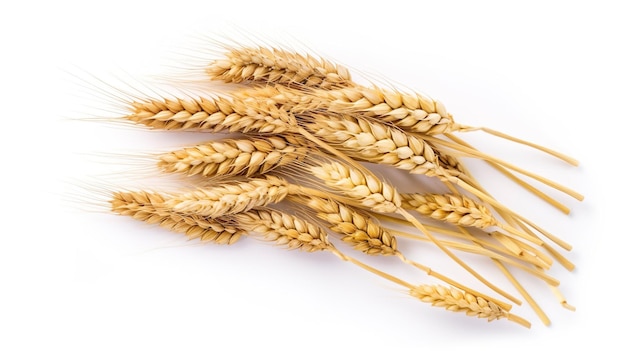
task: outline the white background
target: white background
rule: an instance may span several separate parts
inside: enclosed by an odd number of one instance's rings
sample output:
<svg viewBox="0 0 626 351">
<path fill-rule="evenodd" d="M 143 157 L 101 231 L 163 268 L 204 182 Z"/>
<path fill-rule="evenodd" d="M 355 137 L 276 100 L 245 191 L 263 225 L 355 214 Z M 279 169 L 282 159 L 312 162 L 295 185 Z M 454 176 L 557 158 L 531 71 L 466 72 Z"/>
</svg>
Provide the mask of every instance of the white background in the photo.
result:
<svg viewBox="0 0 626 351">
<path fill-rule="evenodd" d="M 0 242 L 0 349 L 180 350 L 264 348 L 283 349 L 421 349 L 434 346 L 457 346 L 469 349 L 542 349 L 622 343 L 617 334 L 621 322 L 624 232 L 620 210 L 624 196 L 622 172 L 625 82 L 624 11 L 612 1 L 524 1 L 516 4 L 480 1 L 467 2 L 385 1 L 369 2 L 187 1 L 180 1 L 34 2 L 0 6 L 2 133 L 3 226 Z M 79 186 L 101 186 L 123 179 L 126 174 L 112 174 L 116 159 L 86 156 L 171 149 L 199 140 L 198 136 L 155 133 L 94 123 L 68 121 L 68 117 L 93 117 L 97 113 L 80 114 L 109 100 L 98 89 L 80 92 L 80 75 L 111 82 L 133 82 L 143 74 L 160 72 L 159 62 L 172 53 L 200 50 L 198 37 L 216 39 L 245 37 L 308 48 L 377 79 L 425 92 L 443 101 L 459 123 L 488 126 L 564 152 L 582 161 L 577 169 L 538 152 L 479 133 L 467 137 L 481 148 L 580 191 L 587 197 L 582 203 L 553 191 L 547 191 L 573 209 L 566 217 L 475 162 L 469 165 L 499 199 L 574 245 L 567 257 L 578 265 L 572 274 L 556 267 L 551 273 L 562 281 L 562 290 L 578 310 L 574 314 L 560 307 L 546 286 L 530 280 L 528 287 L 552 319 L 553 325 L 545 328 L 525 304 L 513 310 L 534 323 L 530 331 L 503 320 L 492 323 L 432 308 L 409 297 L 397 287 L 325 253 L 307 254 L 278 249 L 249 238 L 233 246 L 198 245 L 161 229 L 116 216 L 88 203 L 101 199 Z M 454 268 L 446 261 L 427 261 L 432 248 L 418 244 L 408 252 L 415 259 L 443 270 Z M 128 177 L 150 176 L 150 168 L 141 163 Z M 412 282 L 429 281 L 421 272 L 407 271 Z M 391 269 L 394 265 L 385 260 L 368 261 Z M 133 164 L 133 160 L 119 156 L 120 163 Z M 515 291 L 503 281 L 506 290 Z"/>
</svg>

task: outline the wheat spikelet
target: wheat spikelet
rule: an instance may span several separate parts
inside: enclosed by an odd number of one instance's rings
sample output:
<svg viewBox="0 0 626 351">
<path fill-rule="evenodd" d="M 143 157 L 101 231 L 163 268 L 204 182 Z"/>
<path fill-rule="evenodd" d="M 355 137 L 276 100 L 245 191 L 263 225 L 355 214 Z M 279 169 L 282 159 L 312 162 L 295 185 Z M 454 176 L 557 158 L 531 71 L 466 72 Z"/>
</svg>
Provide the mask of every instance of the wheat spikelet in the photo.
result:
<svg viewBox="0 0 626 351">
<path fill-rule="evenodd" d="M 424 302 L 430 303 L 434 306 L 438 307 L 442 307 L 449 311 L 464 312 L 469 316 L 475 316 L 479 318 L 485 318 L 489 321 L 505 318 L 510 319 L 512 316 L 506 311 L 501 308 L 496 304 L 481 297 L 477 297 L 471 294 L 459 290 L 438 285 L 437 286 L 427 285 L 414 286 L 410 290 L 410 295 L 415 297 Z"/>
<path fill-rule="evenodd" d="M 248 177 L 266 173 L 278 167 L 297 161 L 301 161 L 307 154 L 308 148 L 299 145 L 302 141 L 294 140 L 296 136 L 283 136 L 273 135 L 264 138 L 260 137 L 245 139 L 232 139 L 210 142 L 170 152 L 159 157 L 158 167 L 169 173 L 183 173 L 188 175 L 219 176 L 225 176 L 244 175 Z"/>
<path fill-rule="evenodd" d="M 349 72 L 345 67 L 334 64 L 324 59 L 317 59 L 310 55 L 303 55 L 276 48 L 252 47 L 245 47 L 241 48 L 232 48 L 226 54 L 226 59 L 216 60 L 207 67 L 206 71 L 211 78 L 229 83 L 253 82 L 325 88 L 349 87 L 354 85 Z"/>
<path fill-rule="evenodd" d="M 484 229 L 493 226 L 498 226 L 499 223 L 488 208 L 467 197 L 453 194 L 424 194 L 412 193 L 410 194 L 401 194 L 403 208 L 416 211 L 422 214 L 438 220 L 445 221 L 457 225 L 474 227 Z"/>
<path fill-rule="evenodd" d="M 288 195 L 288 184 L 284 179 L 269 175 L 264 178 L 250 178 L 245 181 L 238 181 L 228 182 L 209 188 L 202 188 L 175 196 L 173 196 L 165 202 L 165 205 L 177 212 L 187 214 L 193 214 L 213 218 L 217 218 L 225 215 L 248 211 L 254 207 L 261 206 L 282 201 Z"/>
<path fill-rule="evenodd" d="M 332 246 L 324 230 L 315 225 L 300 219 L 298 217 L 275 210 L 264 208 L 257 208 L 244 212 L 221 218 L 226 221 L 236 223 L 236 225 L 249 231 L 262 234 L 265 240 L 272 241 L 279 245 L 285 245 L 291 249 L 299 249 L 306 252 L 322 251 L 327 249 Z"/>
<path fill-rule="evenodd" d="M 225 224 L 218 220 L 191 214 L 187 215 L 174 212 L 165 206 L 166 198 L 162 195 L 154 192 L 138 191 L 136 192 L 117 192 L 112 195 L 110 202 L 112 211 L 121 215 L 129 216 L 135 219 L 151 224 L 157 224 L 169 230 L 185 234 L 190 239 L 199 239 L 202 241 L 208 241 L 220 244 L 233 244 L 248 232 L 235 225 Z"/>
</svg>

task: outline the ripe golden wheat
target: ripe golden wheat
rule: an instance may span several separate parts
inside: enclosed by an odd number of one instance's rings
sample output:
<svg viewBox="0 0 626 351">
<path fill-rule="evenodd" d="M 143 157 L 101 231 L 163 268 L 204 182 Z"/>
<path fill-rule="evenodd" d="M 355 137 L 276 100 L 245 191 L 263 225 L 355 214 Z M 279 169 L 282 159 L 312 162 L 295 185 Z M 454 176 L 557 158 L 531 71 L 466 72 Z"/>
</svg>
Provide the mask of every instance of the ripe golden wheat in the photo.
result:
<svg viewBox="0 0 626 351">
<path fill-rule="evenodd" d="M 206 63 L 206 79 L 239 86 L 232 92 L 206 91 L 197 98 L 135 98 L 124 120 L 154 129 L 180 131 L 243 133 L 242 137 L 208 141 L 158 155 L 156 163 L 163 172 L 197 176 L 184 179 L 192 186 L 181 192 L 118 191 L 111 194 L 110 207 L 113 212 L 185 234 L 188 238 L 230 245 L 245 235 L 256 236 L 278 245 L 307 252 L 324 251 L 405 288 L 411 296 L 435 306 L 489 320 L 507 319 L 529 328 L 530 322 L 510 312 L 512 305 L 471 288 L 404 255 L 404 245 L 427 242 L 434 245 L 481 283 L 515 305 L 521 300 L 491 282 L 479 268 L 466 262 L 451 251 L 462 251 L 484 257 L 504 274 L 545 324 L 551 323 L 538 304 L 513 273 L 524 273 L 549 283 L 562 306 L 572 308 L 556 288 L 558 280 L 548 274 L 554 260 L 571 270 L 574 266 L 550 241 L 569 251 L 570 245 L 492 197 L 464 163 L 464 158 L 477 158 L 485 161 L 519 185 L 567 214 L 568 208 L 516 175 L 520 173 L 582 201 L 582 195 L 553 181 L 477 150 L 454 134 L 480 131 L 541 150 L 575 165 L 578 161 L 547 148 L 483 127 L 471 127 L 457 122 L 440 101 L 420 93 L 410 93 L 356 82 L 346 67 L 313 55 L 263 46 L 227 48 L 224 57 Z M 409 283 L 346 254 L 332 243 L 338 238 L 363 254 L 393 256 L 450 286 Z M 371 163 L 408 172 L 414 177 L 416 190 L 401 194 L 396 186 L 366 167 Z M 445 193 L 421 192 L 419 185 L 426 177 L 443 184 L 450 190 Z M 412 233 L 389 228 L 385 222 L 411 226 Z M 396 236 L 415 240 L 399 243 Z M 424 215 L 434 224 L 421 223 Z"/>
</svg>

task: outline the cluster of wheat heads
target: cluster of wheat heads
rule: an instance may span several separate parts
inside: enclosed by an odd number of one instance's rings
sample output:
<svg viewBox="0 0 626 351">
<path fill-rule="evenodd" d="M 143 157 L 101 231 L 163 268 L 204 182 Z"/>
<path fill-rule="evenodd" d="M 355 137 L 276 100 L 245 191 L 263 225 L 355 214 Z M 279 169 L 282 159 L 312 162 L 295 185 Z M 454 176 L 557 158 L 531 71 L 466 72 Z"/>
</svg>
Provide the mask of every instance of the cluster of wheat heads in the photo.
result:
<svg viewBox="0 0 626 351">
<path fill-rule="evenodd" d="M 210 91 L 197 98 L 134 98 L 129 104 L 130 113 L 119 117 L 124 121 L 159 130 L 236 133 L 220 140 L 213 140 L 160 154 L 154 161 L 163 172 L 183 175 L 194 187 L 179 192 L 119 191 L 112 193 L 110 203 L 113 212 L 183 233 L 190 238 L 220 244 L 231 244 L 245 236 L 256 236 L 279 245 L 308 252 L 329 251 L 339 258 L 405 288 L 409 295 L 432 305 L 489 320 L 505 319 L 530 327 L 529 321 L 510 312 L 513 306 L 526 301 L 545 325 L 550 323 L 548 317 L 516 275 L 522 274 L 548 284 L 563 307 L 572 309 L 558 288 L 559 280 L 549 274 L 555 261 L 571 272 L 575 265 L 561 252 L 571 250 L 570 244 L 495 199 L 463 163 L 465 158 L 480 159 L 543 200 L 565 213 L 570 212 L 567 207 L 523 179 L 530 178 L 580 200 L 583 196 L 555 182 L 480 151 L 459 137 L 462 133 L 481 131 L 544 151 L 573 165 L 578 163 L 573 159 L 544 147 L 489 129 L 458 124 L 441 102 L 422 94 L 356 83 L 346 67 L 312 55 L 265 47 L 227 47 L 223 57 L 205 65 L 206 79 L 220 82 L 231 87 L 228 92 Z M 486 292 L 469 287 L 431 267 L 406 256 L 407 245 L 433 245 L 479 283 Z M 352 257 L 361 254 L 391 257 L 423 272 L 439 283 L 410 283 Z M 477 267 L 462 259 L 461 253 L 484 257 L 484 262 L 494 265 L 518 292 L 514 294 L 498 286 Z M 379 171 L 374 172 L 370 164 L 411 174 L 414 189 L 402 192 Z M 440 182 L 448 191 L 436 193 L 419 186 L 421 181 Z M 353 255 L 346 252 L 351 247 L 357 251 Z"/>
</svg>

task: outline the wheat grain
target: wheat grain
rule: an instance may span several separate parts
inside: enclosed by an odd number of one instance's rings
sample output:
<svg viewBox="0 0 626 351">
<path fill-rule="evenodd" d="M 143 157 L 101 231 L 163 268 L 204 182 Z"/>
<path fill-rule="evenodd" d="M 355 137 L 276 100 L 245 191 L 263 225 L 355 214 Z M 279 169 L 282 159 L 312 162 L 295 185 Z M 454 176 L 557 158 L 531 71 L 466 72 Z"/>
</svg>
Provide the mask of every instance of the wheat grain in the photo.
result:
<svg viewBox="0 0 626 351">
<path fill-rule="evenodd" d="M 158 166 L 168 173 L 183 173 L 188 175 L 219 176 L 225 176 L 244 175 L 248 177 L 263 174 L 290 163 L 303 160 L 308 151 L 308 147 L 300 146 L 301 140 L 295 140 L 295 136 L 284 135 L 286 136 L 270 135 L 272 136 L 243 139 L 232 139 L 209 142 L 164 154 L 159 157 Z"/>
<path fill-rule="evenodd" d="M 216 60 L 207 67 L 206 71 L 211 78 L 229 83 L 252 82 L 324 88 L 332 88 L 354 86 L 349 71 L 343 66 L 334 64 L 324 59 L 317 59 L 310 55 L 303 55 L 276 48 L 252 47 L 245 47 L 241 48 L 232 48 L 226 54 L 226 59 Z"/>
</svg>

